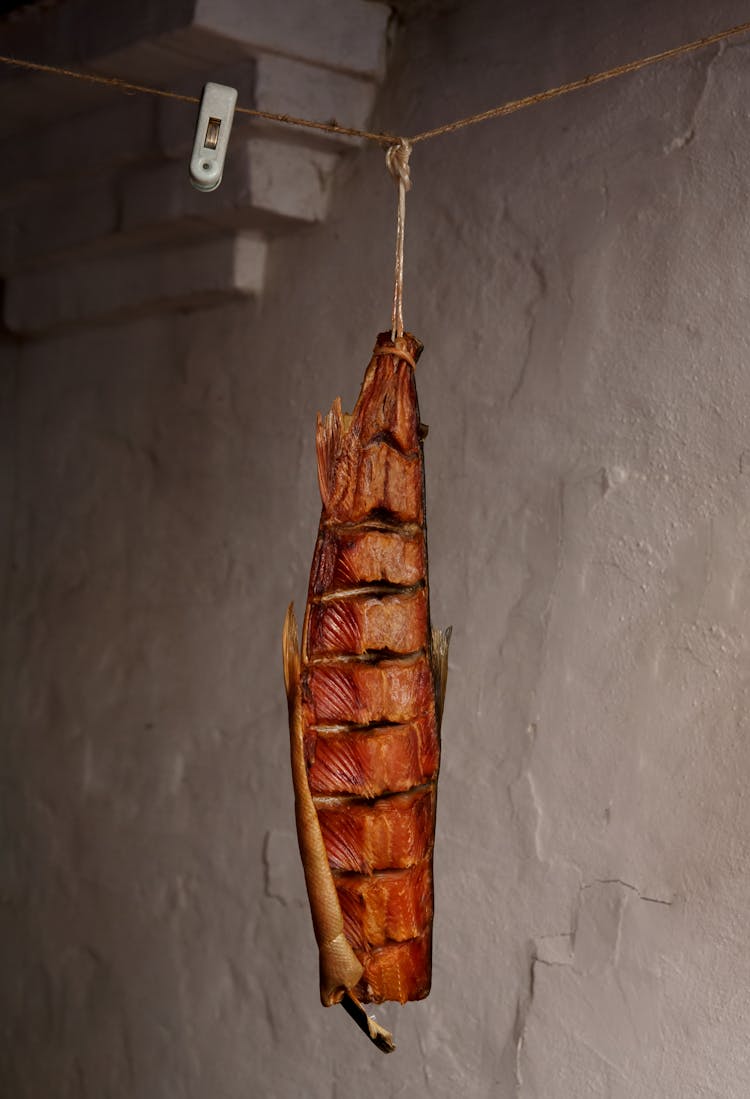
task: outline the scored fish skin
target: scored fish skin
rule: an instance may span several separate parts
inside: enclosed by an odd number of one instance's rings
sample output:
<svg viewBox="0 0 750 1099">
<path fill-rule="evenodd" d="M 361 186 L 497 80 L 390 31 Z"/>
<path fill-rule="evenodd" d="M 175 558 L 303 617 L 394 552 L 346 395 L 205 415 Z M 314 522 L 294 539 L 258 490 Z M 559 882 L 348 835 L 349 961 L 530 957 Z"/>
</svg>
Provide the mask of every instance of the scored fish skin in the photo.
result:
<svg viewBox="0 0 750 1099">
<path fill-rule="evenodd" d="M 422 530 L 412 532 L 381 529 L 337 529 L 329 526 L 321 529 L 317 542 L 310 583 L 311 590 L 317 595 L 358 582 L 366 583 L 383 582 L 405 585 L 417 584 L 426 574 L 425 542 Z"/>
<path fill-rule="evenodd" d="M 379 336 L 352 415 L 346 416 L 338 399 L 325 419 L 317 419 L 318 474 L 323 507 L 311 572 L 300 654 L 298 710 L 308 785 L 343 918 L 344 934 L 364 970 L 353 992 L 363 1002 L 422 999 L 430 989 L 433 900 L 432 871 L 440 719 L 447 661 L 447 635 L 434 634 L 430 627 L 422 443 L 426 430 L 420 421 L 413 367 L 422 345 L 409 334 L 395 341 L 385 332 Z"/>
<path fill-rule="evenodd" d="M 373 798 L 385 793 L 405 791 L 432 780 L 437 770 L 439 759 L 439 747 L 432 731 L 430 715 L 424 715 L 414 721 L 398 725 L 376 726 L 360 733 L 354 730 L 331 732 L 317 736 L 314 755 L 308 771 L 308 781 L 313 795 L 336 795 L 348 793 L 365 798 Z"/>
<path fill-rule="evenodd" d="M 323 507 L 311 572 L 301 648 L 293 607 L 287 610 L 282 645 L 289 714 L 297 831 L 319 957 L 321 1001 L 327 1006 L 339 1002 L 373 1042 L 386 1053 L 395 1048 L 392 1038 L 362 1006 L 362 1002 L 417 1000 L 427 995 L 430 989 L 433 900 L 432 865 L 439 744 L 450 631 L 437 631 L 430 625 L 422 445 L 427 430 L 420 422 L 413 371 L 422 345 L 410 334 L 392 341 L 389 332 L 379 336 L 352 415 L 345 415 L 337 398 L 325 419 L 317 418 L 318 475 Z"/>
<path fill-rule="evenodd" d="M 418 651 L 423 644 L 428 622 L 427 594 L 423 587 L 410 590 L 375 595 L 364 593 L 342 600 L 312 604 L 310 614 L 309 642 L 310 658 L 328 655 L 363 655 L 369 651 L 389 651 L 395 654 L 406 654 Z"/>
</svg>

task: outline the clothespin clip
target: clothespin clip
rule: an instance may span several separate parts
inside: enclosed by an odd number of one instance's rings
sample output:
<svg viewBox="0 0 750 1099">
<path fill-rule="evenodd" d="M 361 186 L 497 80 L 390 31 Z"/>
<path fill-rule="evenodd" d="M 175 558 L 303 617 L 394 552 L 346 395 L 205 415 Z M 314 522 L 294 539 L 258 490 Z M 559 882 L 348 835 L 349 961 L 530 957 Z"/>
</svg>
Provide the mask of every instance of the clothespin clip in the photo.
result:
<svg viewBox="0 0 750 1099">
<path fill-rule="evenodd" d="M 238 94 L 235 88 L 210 82 L 204 86 L 199 112 L 189 170 L 191 183 L 196 189 L 207 192 L 215 190 L 221 183 L 227 146 Z"/>
</svg>

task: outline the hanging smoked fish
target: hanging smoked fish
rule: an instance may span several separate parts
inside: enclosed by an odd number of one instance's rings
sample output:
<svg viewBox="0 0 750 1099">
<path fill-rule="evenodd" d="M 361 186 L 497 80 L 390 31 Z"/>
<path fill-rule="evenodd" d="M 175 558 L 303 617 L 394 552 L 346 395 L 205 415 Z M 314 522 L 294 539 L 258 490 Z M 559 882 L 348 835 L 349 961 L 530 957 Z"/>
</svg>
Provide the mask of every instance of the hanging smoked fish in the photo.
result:
<svg viewBox="0 0 750 1099">
<path fill-rule="evenodd" d="M 283 656 L 290 721 L 292 765 L 298 837 L 319 954 L 321 999 L 325 1006 L 341 1002 L 381 1049 L 393 1049 L 391 1036 L 363 1011 L 362 1002 L 422 1000 L 430 990 L 433 905 L 432 865 L 440 726 L 446 679 L 449 634 L 430 627 L 422 443 L 427 430 L 420 422 L 414 370 L 423 345 L 408 333 L 393 340 L 390 332 L 379 335 L 352 415 L 342 414 L 340 398 L 317 426 L 317 451 L 322 510 L 299 649 L 293 606 L 288 609 L 283 636 Z"/>
</svg>

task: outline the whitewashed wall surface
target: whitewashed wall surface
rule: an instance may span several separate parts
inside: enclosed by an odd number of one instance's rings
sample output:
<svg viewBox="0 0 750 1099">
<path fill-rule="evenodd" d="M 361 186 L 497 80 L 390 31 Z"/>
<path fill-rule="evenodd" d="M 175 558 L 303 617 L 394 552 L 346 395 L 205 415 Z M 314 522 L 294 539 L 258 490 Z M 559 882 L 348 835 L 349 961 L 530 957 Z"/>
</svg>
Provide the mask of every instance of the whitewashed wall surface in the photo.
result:
<svg viewBox="0 0 750 1099">
<path fill-rule="evenodd" d="M 382 1010 L 399 1046 L 388 1058 L 369 1045 L 340 1009 L 319 1006 L 316 954 L 294 831 L 279 631 L 288 600 L 303 604 L 319 509 L 314 459 L 314 416 L 340 394 L 350 409 L 376 333 L 389 325 L 395 193 L 378 147 L 237 120 L 223 186 L 211 196 L 191 191 L 186 177 L 194 108 L 0 69 L 0 274 L 4 280 L 0 345 L 0 666 L 0 1095 L 5 1099 L 453 1099 L 746 1099 L 750 1094 L 750 117 L 750 36 L 503 119 L 416 146 L 407 216 L 406 321 L 427 347 L 417 369 L 426 453 L 433 619 L 453 629 L 438 809 L 433 993 L 425 1002 Z M 196 93 L 207 78 L 237 85 L 241 102 L 406 134 L 749 19 L 741 0 L 403 3 L 396 14 L 370 0 L 61 2 L 28 7 L 0 21 L 0 51 Z"/>
</svg>

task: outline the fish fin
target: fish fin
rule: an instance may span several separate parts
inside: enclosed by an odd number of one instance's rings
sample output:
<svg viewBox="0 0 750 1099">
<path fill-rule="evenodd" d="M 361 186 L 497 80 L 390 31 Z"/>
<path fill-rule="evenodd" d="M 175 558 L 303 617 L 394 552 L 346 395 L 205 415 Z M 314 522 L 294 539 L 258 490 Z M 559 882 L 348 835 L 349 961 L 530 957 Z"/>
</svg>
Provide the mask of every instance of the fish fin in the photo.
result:
<svg viewBox="0 0 750 1099">
<path fill-rule="evenodd" d="M 348 991 L 356 986 L 364 971 L 344 933 L 343 917 L 324 842 L 318 817 L 309 787 L 304 754 L 303 719 L 301 697 L 301 664 L 296 617 L 291 603 L 285 618 L 282 642 L 284 674 L 289 710 L 290 742 L 297 834 L 319 955 L 321 1001 L 327 1006 L 340 1001 Z"/>
<path fill-rule="evenodd" d="M 346 428 L 344 415 L 341 406 L 341 400 L 338 396 L 324 419 L 318 412 L 316 435 L 317 467 L 320 492 L 324 509 L 328 509 L 330 501 L 335 485 L 335 474 L 336 462 L 340 452 L 342 438 Z"/>
<path fill-rule="evenodd" d="M 432 627 L 431 632 L 431 665 L 435 683 L 436 705 L 436 714 L 439 728 L 441 722 L 444 704 L 448 670 L 448 653 L 450 640 L 452 632 L 452 627 L 442 630 Z"/>
<path fill-rule="evenodd" d="M 294 610 L 294 604 L 290 603 L 286 615 L 283 629 L 282 642 L 282 650 L 285 685 L 290 714 L 294 705 L 299 686 L 300 672 L 300 658 L 297 621 Z"/>
</svg>

